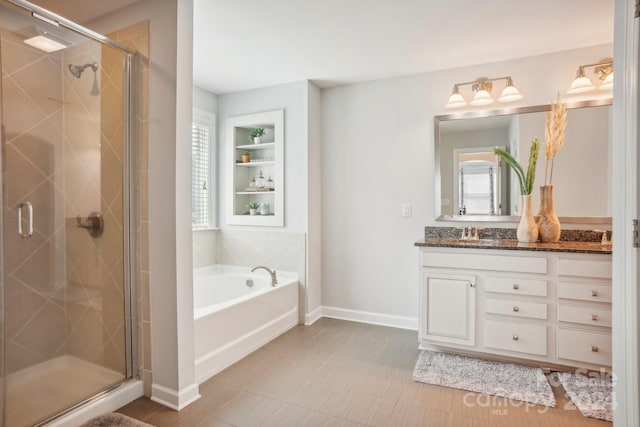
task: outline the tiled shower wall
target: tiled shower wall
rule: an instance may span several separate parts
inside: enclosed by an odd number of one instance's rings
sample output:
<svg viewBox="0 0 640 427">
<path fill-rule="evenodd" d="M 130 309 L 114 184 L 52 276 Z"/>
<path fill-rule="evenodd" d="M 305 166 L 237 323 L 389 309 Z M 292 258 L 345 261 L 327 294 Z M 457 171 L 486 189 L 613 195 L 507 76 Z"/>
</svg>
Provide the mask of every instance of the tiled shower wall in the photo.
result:
<svg viewBox="0 0 640 427">
<path fill-rule="evenodd" d="M 3 272 L 5 280 L 5 340 L 6 370 L 8 374 L 66 353 L 65 324 L 65 244 L 63 198 L 63 123 L 62 54 L 47 55 L 26 45 L 12 33 L 2 33 L 2 79 L 4 148 L 3 171 L 3 212 L 5 263 Z M 17 205 L 26 201 L 33 203 L 35 232 L 31 239 L 21 239 L 17 232 Z"/>
<path fill-rule="evenodd" d="M 6 372 L 11 373 L 64 354 L 69 354 L 123 372 L 124 366 L 124 322 L 122 238 L 122 53 L 91 43 L 74 46 L 55 54 L 45 54 L 22 43 L 22 39 L 10 33 L 2 33 L 2 94 L 5 106 L 3 123 L 5 135 L 3 174 L 5 265 Z M 137 275 L 138 319 L 140 367 L 147 367 L 142 376 L 150 383 L 149 357 L 148 264 L 146 238 L 146 161 L 148 23 L 144 22 L 110 36 L 141 52 L 136 84 L 134 153 L 136 194 L 135 219 Z M 35 233 L 31 239 L 21 239 L 16 232 L 17 205 L 26 200 L 34 204 Z M 86 218 L 94 210 L 104 216 L 105 230 L 101 237 L 95 238 L 76 226 L 76 215 Z M 68 64 L 84 65 L 95 61 L 100 65 L 96 74 L 88 67 L 78 80 L 68 72 Z M 101 96 L 91 96 L 95 77 Z"/>
<path fill-rule="evenodd" d="M 133 173 L 131 177 L 133 182 L 132 209 L 132 231 L 134 236 L 133 271 L 134 275 L 133 280 L 134 292 L 137 308 L 137 317 L 134 322 L 137 329 L 137 347 L 134 352 L 138 359 L 139 374 L 144 383 L 144 389 L 145 395 L 150 396 L 152 379 L 151 364 L 151 331 L 149 281 L 148 234 L 149 225 L 148 206 L 148 178 L 149 174 L 148 161 L 148 130 L 149 120 L 148 116 L 149 32 L 149 21 L 144 21 L 106 36 L 137 52 L 133 86 L 134 87 L 132 112 L 134 116 L 132 150 L 132 165 Z"/>
<path fill-rule="evenodd" d="M 95 62 L 99 65 L 96 74 L 88 67 L 78 79 L 68 72 L 63 72 L 65 99 L 64 132 L 65 172 L 65 204 L 67 251 L 67 352 L 71 355 L 123 373 L 125 364 L 123 258 L 122 221 L 122 90 L 123 54 L 110 48 L 88 42 L 65 50 L 64 71 L 68 64 L 81 65 Z M 76 226 L 76 215 L 84 220 L 93 212 L 99 212 L 104 218 L 104 233 L 95 239 L 85 230 Z M 99 97 L 91 93 L 95 81 L 100 91 Z"/>
</svg>

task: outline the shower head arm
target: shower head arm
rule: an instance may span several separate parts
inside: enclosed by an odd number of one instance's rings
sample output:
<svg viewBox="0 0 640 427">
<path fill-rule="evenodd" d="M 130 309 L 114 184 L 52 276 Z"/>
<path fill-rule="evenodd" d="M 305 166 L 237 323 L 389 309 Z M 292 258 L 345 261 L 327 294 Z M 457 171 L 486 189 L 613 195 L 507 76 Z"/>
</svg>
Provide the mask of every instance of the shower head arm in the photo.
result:
<svg viewBox="0 0 640 427">
<path fill-rule="evenodd" d="M 80 78 L 85 69 L 89 67 L 96 73 L 98 69 L 98 65 L 97 61 L 92 63 L 88 63 L 83 65 L 77 65 L 69 64 L 68 68 L 73 76 L 77 78 Z"/>
</svg>

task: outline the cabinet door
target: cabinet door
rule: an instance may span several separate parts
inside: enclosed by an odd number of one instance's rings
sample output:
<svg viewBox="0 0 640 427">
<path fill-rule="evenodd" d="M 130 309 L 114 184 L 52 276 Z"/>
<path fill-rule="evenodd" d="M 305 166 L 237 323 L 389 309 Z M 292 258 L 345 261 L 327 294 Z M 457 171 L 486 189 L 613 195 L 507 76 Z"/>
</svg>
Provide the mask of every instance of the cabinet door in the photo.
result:
<svg viewBox="0 0 640 427">
<path fill-rule="evenodd" d="M 420 338 L 424 340 L 473 346 L 475 342 L 475 316 L 476 292 L 474 276 L 466 276 L 435 274 L 424 272 L 422 279 L 420 297 Z"/>
</svg>

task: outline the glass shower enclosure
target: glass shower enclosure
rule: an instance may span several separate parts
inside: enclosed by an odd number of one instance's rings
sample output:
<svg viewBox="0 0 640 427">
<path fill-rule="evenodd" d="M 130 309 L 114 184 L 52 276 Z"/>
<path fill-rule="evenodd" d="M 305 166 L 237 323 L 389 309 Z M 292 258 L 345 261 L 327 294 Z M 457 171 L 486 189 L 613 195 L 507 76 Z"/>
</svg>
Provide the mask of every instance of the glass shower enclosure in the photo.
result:
<svg viewBox="0 0 640 427">
<path fill-rule="evenodd" d="M 131 377 L 133 371 L 129 273 L 129 197 L 128 168 L 129 160 L 131 52 L 25 2 L 0 0 L 0 60 L 2 75 L 0 87 L 1 157 L 0 295 L 2 299 L 1 334 L 2 426 L 34 425 L 58 415 L 91 397 L 110 389 Z"/>
</svg>

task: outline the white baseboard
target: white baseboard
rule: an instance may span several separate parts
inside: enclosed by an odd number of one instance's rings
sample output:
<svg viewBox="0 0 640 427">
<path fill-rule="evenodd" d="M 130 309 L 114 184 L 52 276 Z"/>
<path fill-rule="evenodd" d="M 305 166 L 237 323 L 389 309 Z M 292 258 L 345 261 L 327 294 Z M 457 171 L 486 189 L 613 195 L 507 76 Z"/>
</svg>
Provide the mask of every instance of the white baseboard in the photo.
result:
<svg viewBox="0 0 640 427">
<path fill-rule="evenodd" d="M 156 384 L 152 384 L 152 393 L 151 400 L 170 408 L 179 411 L 200 398 L 199 389 L 199 385 L 195 383 L 178 391 Z"/>
<path fill-rule="evenodd" d="M 310 326 L 322 317 L 322 312 L 323 308 L 324 307 L 320 306 L 316 308 L 316 309 L 305 315 L 304 323 L 306 326 Z"/>
<path fill-rule="evenodd" d="M 384 314 L 353 310 L 334 307 L 322 306 L 321 309 L 322 317 L 353 321 L 364 323 L 393 327 L 403 329 L 414 330 L 418 329 L 418 318 Z"/>
</svg>

